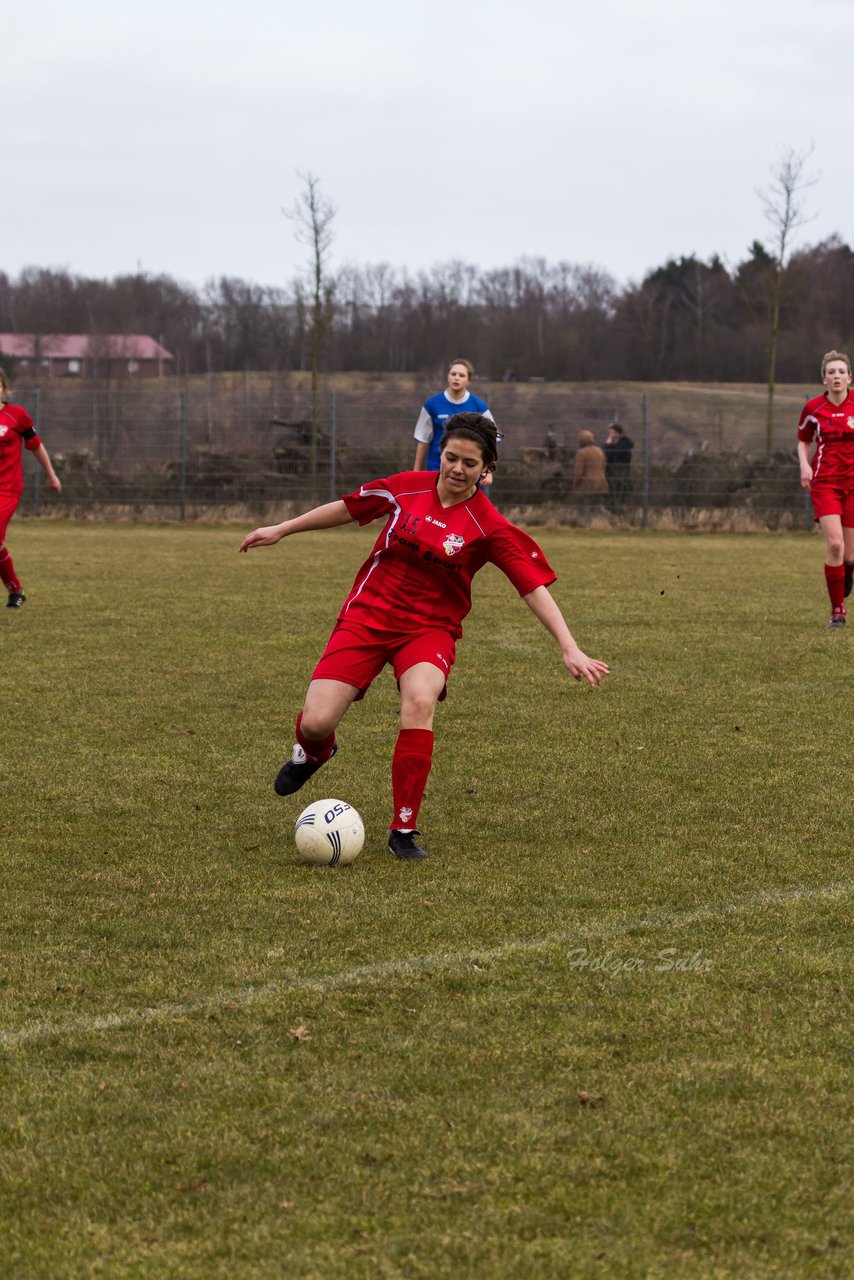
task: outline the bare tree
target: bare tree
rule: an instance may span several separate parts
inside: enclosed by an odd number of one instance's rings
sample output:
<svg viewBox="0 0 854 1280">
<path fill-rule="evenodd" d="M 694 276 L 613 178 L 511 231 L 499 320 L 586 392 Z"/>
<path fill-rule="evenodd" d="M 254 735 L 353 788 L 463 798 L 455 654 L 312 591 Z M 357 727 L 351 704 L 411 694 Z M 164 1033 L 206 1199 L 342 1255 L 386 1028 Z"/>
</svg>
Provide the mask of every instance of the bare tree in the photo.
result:
<svg viewBox="0 0 854 1280">
<path fill-rule="evenodd" d="M 810 220 L 805 216 L 801 193 L 808 187 L 814 185 L 817 179 L 805 177 L 804 169 L 813 152 L 813 145 L 800 153 L 790 146 L 781 151 L 777 164 L 771 168 L 771 187 L 758 191 L 766 216 L 774 231 L 770 244 L 772 260 L 771 287 L 769 301 L 769 353 L 766 425 L 766 456 L 771 456 L 773 437 L 773 414 L 781 306 L 786 272 L 791 252 L 791 242 L 796 230 Z"/>
<path fill-rule="evenodd" d="M 294 222 L 296 240 L 309 246 L 311 257 L 310 268 L 313 290 L 311 317 L 311 476 L 313 485 L 317 479 L 318 393 L 318 376 L 322 347 L 326 329 L 327 297 L 325 269 L 329 250 L 333 237 L 332 222 L 336 212 L 335 206 L 321 194 L 320 180 L 311 172 L 298 174 L 303 184 L 303 189 L 289 210 L 285 210 L 285 216 Z"/>
</svg>

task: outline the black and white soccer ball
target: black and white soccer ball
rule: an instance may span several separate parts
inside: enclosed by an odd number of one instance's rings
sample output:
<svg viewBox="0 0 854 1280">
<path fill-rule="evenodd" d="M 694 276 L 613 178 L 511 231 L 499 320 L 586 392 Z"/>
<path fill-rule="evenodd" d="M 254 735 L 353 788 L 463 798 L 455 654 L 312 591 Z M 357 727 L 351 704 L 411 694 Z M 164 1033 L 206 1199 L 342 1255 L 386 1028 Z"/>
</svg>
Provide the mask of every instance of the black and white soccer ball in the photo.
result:
<svg viewBox="0 0 854 1280">
<path fill-rule="evenodd" d="M 340 800 L 330 798 L 317 801 L 307 806 L 297 818 L 295 830 L 296 847 L 304 860 L 312 864 L 333 866 L 346 865 L 353 862 L 364 845 L 365 834 L 363 822 L 358 812 L 350 805 Z"/>
</svg>

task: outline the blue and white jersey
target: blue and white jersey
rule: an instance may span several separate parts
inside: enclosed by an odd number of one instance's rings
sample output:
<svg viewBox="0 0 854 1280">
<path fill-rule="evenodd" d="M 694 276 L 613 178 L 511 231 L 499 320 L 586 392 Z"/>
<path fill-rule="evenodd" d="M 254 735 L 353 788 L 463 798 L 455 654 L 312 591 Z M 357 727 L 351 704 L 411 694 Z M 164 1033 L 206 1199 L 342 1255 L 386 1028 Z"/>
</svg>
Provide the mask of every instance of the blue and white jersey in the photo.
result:
<svg viewBox="0 0 854 1280">
<path fill-rule="evenodd" d="M 444 391 L 425 400 L 415 428 L 414 437 L 418 442 L 430 444 L 425 470 L 437 471 L 440 467 L 440 445 L 448 420 L 455 415 L 462 412 L 477 412 L 494 421 L 485 401 L 468 391 L 461 401 L 452 401 Z"/>
</svg>

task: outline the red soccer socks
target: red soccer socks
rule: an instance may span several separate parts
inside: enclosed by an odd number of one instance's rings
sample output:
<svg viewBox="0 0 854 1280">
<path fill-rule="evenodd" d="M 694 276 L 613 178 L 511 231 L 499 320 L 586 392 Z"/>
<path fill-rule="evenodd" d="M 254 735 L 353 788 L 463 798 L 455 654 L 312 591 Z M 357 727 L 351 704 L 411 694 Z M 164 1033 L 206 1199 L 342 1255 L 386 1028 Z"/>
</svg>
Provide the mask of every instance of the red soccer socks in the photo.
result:
<svg viewBox="0 0 854 1280">
<path fill-rule="evenodd" d="M 302 712 L 297 716 L 296 729 L 296 739 L 309 761 L 323 763 L 332 756 L 336 740 L 336 736 L 334 731 L 326 737 L 321 739 L 309 739 L 303 733 L 301 728 Z"/>
<path fill-rule="evenodd" d="M 431 730 L 417 729 L 400 729 L 395 748 L 392 765 L 392 779 L 394 806 L 394 817 L 390 825 L 391 829 L 415 829 L 417 820 L 432 762 L 434 735 Z"/>
<path fill-rule="evenodd" d="M 833 565 L 825 564 L 824 569 L 828 592 L 833 612 L 844 609 L 845 585 L 845 564 Z"/>
<path fill-rule="evenodd" d="M 16 575 L 11 557 L 5 547 L 0 552 L 0 578 L 9 593 L 20 593 L 22 589 L 21 584 Z"/>
</svg>

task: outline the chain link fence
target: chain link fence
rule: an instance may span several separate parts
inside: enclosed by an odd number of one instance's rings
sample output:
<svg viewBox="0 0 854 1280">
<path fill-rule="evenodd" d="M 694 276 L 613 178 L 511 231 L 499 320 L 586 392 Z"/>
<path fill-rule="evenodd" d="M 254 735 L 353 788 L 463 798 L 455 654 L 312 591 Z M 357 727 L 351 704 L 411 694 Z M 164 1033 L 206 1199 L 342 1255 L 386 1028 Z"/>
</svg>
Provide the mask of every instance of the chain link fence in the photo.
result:
<svg viewBox="0 0 854 1280">
<path fill-rule="evenodd" d="M 312 410 L 310 396 L 294 394 L 270 381 L 259 390 L 250 376 L 223 394 L 204 386 L 44 386 L 16 389 L 15 399 L 32 413 L 64 486 L 60 496 L 48 492 L 40 467 L 28 464 L 20 513 L 144 519 L 261 518 L 335 498 L 368 479 L 411 468 L 414 457 L 413 427 L 417 413 L 380 389 L 368 397 L 323 391 Z M 661 458 L 647 394 L 577 393 L 550 397 L 548 413 L 516 411 L 508 420 L 495 413 L 505 437 L 491 497 L 505 513 L 531 520 L 685 527 L 810 527 L 813 511 L 800 486 L 795 449 L 760 458 L 697 446 L 676 460 Z M 634 444 L 630 469 L 612 477 L 608 493 L 577 493 L 572 475 L 579 431 L 589 428 L 600 445 L 615 418 Z"/>
</svg>

